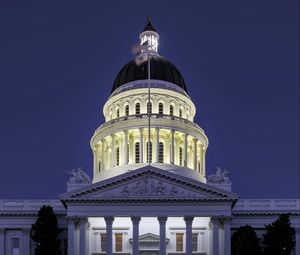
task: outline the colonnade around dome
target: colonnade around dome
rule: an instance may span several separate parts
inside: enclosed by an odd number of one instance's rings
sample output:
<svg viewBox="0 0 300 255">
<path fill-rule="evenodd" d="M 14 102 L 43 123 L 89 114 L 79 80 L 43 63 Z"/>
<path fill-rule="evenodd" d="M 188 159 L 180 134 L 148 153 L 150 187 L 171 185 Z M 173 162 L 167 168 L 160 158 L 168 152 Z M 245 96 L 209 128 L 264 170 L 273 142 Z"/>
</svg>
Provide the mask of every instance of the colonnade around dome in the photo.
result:
<svg viewBox="0 0 300 255">
<path fill-rule="evenodd" d="M 155 163 L 172 164 L 192 169 L 199 173 L 201 176 L 205 177 L 205 163 L 206 145 L 205 145 L 195 137 L 187 133 L 178 131 L 174 129 L 155 127 L 150 129 L 150 163 Z M 102 138 L 100 142 L 96 144 L 93 151 L 94 157 L 94 176 L 98 175 L 102 172 L 118 166 L 142 163 L 148 163 L 148 145 L 149 141 L 148 134 L 148 128 L 142 127 L 138 128 L 133 128 L 117 132 Z"/>
</svg>

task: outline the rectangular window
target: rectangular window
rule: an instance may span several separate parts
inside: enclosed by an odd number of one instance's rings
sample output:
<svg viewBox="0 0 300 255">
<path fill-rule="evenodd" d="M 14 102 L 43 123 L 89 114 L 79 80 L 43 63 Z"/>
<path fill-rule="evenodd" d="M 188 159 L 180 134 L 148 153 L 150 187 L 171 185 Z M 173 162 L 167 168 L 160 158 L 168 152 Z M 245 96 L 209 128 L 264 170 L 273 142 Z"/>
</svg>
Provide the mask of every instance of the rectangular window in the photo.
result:
<svg viewBox="0 0 300 255">
<path fill-rule="evenodd" d="M 185 234 L 181 233 L 176 233 L 176 251 L 178 252 L 182 252 L 183 250 L 183 235 Z"/>
<path fill-rule="evenodd" d="M 150 164 L 152 161 L 152 142 L 150 142 Z M 147 147 L 146 145 L 147 149 L 146 147 L 147 151 L 147 163 L 149 163 L 149 158 L 148 154 L 149 152 L 149 147 L 148 149 L 149 142 L 147 142 Z"/>
<path fill-rule="evenodd" d="M 12 238 L 11 241 L 11 245 L 12 249 L 11 251 L 11 255 L 20 255 L 20 239 L 18 238 Z"/>
<path fill-rule="evenodd" d="M 192 236 L 192 250 L 193 252 L 197 252 L 198 250 L 198 233 L 193 233 Z"/>
<path fill-rule="evenodd" d="M 107 237 L 106 233 L 101 233 L 100 236 L 101 250 L 101 252 L 106 252 L 106 249 Z"/>
<path fill-rule="evenodd" d="M 181 146 L 179 149 L 179 165 L 181 165 L 182 167 L 183 163 L 183 150 Z"/>
<path fill-rule="evenodd" d="M 115 236 L 115 251 L 117 252 L 121 252 L 123 251 L 122 247 L 123 249 L 123 234 L 121 233 L 116 233 Z"/>
<path fill-rule="evenodd" d="M 140 148 L 140 144 L 138 141 L 135 145 L 135 163 L 139 163 L 140 159 L 140 151 L 139 146 Z"/>
</svg>

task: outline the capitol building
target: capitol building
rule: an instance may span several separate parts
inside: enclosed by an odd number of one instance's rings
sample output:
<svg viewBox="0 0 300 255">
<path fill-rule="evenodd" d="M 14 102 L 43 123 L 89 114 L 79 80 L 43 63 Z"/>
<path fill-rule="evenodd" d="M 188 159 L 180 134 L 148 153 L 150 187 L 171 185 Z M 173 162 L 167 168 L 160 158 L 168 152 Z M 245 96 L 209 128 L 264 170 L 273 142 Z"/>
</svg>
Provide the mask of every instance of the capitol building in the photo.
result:
<svg viewBox="0 0 300 255">
<path fill-rule="evenodd" d="M 252 226 L 260 238 L 264 232 L 264 226 L 276 220 L 280 213 L 290 213 L 291 224 L 296 230 L 296 249 L 294 253 L 300 255 L 300 199 L 239 199 L 238 195 L 231 190 L 231 182 L 226 171 L 219 168 L 211 175 L 206 175 L 206 155 L 209 144 L 209 140 L 200 124 L 194 122 L 196 108 L 183 77 L 176 67 L 159 53 L 159 35 L 149 19 L 140 36 L 140 46 L 136 57 L 125 65 L 118 73 L 112 86 L 111 94 L 103 107 L 105 122 L 96 129 L 90 140 L 90 145 L 93 156 L 93 177 L 91 178 L 81 169 L 73 170 L 67 184 L 67 190 L 55 200 L 0 200 L 0 255 L 34 255 L 34 245 L 30 237 L 30 229 L 36 220 L 39 209 L 44 205 L 52 206 L 58 218 L 59 226 L 63 231 L 60 235 L 62 254 L 75 255 L 131 255 L 231 255 L 231 235 L 238 228 L 247 224 Z"/>
</svg>

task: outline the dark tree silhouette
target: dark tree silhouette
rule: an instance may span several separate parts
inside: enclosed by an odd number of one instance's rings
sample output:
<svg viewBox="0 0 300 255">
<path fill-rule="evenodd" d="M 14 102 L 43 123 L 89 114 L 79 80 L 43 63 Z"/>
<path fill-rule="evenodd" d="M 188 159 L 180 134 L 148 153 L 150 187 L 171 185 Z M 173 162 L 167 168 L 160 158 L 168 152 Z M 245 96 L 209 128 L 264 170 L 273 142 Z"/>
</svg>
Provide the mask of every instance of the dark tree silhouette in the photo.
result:
<svg viewBox="0 0 300 255">
<path fill-rule="evenodd" d="M 234 255 L 257 255 L 261 254 L 261 248 L 259 243 L 259 239 L 257 237 L 256 233 L 252 227 L 248 225 L 240 227 L 232 236 L 231 241 L 232 245 L 231 246 L 231 254 Z"/>
<path fill-rule="evenodd" d="M 55 215 L 51 206 L 43 206 L 38 213 L 38 217 L 36 221 L 32 226 L 32 232 L 31 237 L 35 244 L 35 255 L 60 255 L 60 241 L 58 238 L 58 236 L 61 231 L 58 227 L 57 219 Z"/>
<path fill-rule="evenodd" d="M 295 246 L 295 230 L 290 223 L 289 214 L 281 214 L 278 219 L 271 224 L 266 226 L 266 233 L 264 234 L 263 241 L 264 255 L 290 255 L 293 250 Z"/>
</svg>

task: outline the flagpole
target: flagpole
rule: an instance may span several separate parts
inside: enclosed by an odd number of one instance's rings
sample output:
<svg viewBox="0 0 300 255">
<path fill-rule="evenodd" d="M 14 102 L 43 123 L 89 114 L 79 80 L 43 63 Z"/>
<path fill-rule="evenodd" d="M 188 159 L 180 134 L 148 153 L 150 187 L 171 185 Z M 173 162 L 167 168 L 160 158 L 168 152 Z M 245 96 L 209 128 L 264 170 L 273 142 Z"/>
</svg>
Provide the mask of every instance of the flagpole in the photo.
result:
<svg viewBox="0 0 300 255">
<path fill-rule="evenodd" d="M 151 78 L 150 74 L 151 76 L 150 69 L 151 71 L 150 66 L 150 58 L 151 58 L 149 53 L 147 53 L 148 57 L 148 102 L 147 106 L 148 116 L 148 163 L 150 167 L 150 139 L 151 141 L 150 136 L 150 120 L 151 116 L 150 111 L 150 78 Z"/>
</svg>

